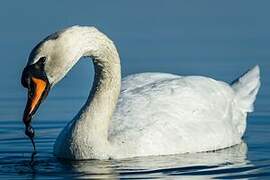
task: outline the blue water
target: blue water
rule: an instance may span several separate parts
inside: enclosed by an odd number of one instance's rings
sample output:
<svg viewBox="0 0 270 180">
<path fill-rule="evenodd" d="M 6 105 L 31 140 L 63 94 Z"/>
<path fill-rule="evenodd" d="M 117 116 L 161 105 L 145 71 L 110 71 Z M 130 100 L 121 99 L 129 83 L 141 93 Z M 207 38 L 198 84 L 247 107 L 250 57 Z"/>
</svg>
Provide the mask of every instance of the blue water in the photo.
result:
<svg viewBox="0 0 270 180">
<path fill-rule="evenodd" d="M 62 179 L 63 177 L 96 179 L 98 178 L 115 179 L 119 178 L 126 179 L 188 178 L 192 179 L 197 178 L 246 179 L 253 178 L 270 179 L 270 83 L 269 79 L 270 69 L 270 34 L 269 13 L 270 1 L 255 1 L 243 0 L 235 1 L 194 1 L 161 1 L 157 0 L 139 1 L 74 1 L 64 2 L 51 0 L 39 2 L 33 0 L 23 1 L 1 1 L 0 12 L 0 83 L 0 179 Z M 41 106 L 34 119 L 33 125 L 36 129 L 36 138 L 38 153 L 35 158 L 33 166 L 29 166 L 32 149 L 31 142 L 24 136 L 24 128 L 21 121 L 26 99 L 26 90 L 20 85 L 20 76 L 30 51 L 39 40 L 54 31 L 74 24 L 91 25 L 96 26 L 114 40 L 119 50 L 121 57 L 123 76 L 134 73 L 143 72 L 167 72 L 185 75 L 203 75 L 230 82 L 255 64 L 259 64 L 262 72 L 262 85 L 255 104 L 255 111 L 249 115 L 247 131 L 243 139 L 243 143 L 234 147 L 214 152 L 166 156 L 134 158 L 122 160 L 96 161 L 98 160 L 74 162 L 57 160 L 52 154 L 52 147 L 55 139 L 61 129 L 76 113 L 85 101 L 91 86 L 93 74 L 93 68 L 90 61 L 84 59 L 72 69 L 71 73 L 51 91 L 49 97 Z"/>
</svg>

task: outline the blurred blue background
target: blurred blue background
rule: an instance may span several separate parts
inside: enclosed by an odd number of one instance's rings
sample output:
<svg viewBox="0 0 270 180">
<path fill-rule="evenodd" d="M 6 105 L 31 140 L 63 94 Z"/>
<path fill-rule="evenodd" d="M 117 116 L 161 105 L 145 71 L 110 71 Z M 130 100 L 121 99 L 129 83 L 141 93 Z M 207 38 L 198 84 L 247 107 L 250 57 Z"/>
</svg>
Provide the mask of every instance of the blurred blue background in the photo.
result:
<svg viewBox="0 0 270 180">
<path fill-rule="evenodd" d="M 262 85 L 257 102 L 257 113 L 264 113 L 269 112 L 269 94 L 270 44 L 269 1 L 263 0 L 254 2 L 246 0 L 232 1 L 217 1 L 213 0 L 197 1 L 179 1 L 175 0 L 165 1 L 152 0 L 146 1 L 101 1 L 32 1 L 20 1 L 10 0 L 1 2 L 0 11 L 1 26 L 0 31 L 0 76 L 1 86 L 0 90 L 1 110 L 0 119 L 20 119 L 23 111 L 24 101 L 16 102 L 11 109 L 6 109 L 8 103 L 12 103 L 9 98 L 25 100 L 26 90 L 20 85 L 20 75 L 32 48 L 43 38 L 54 31 L 73 25 L 86 25 L 95 26 L 108 35 L 117 45 L 121 58 L 123 76 L 134 73 L 150 71 L 174 73 L 184 75 L 203 75 L 230 82 L 255 64 L 259 64 L 262 71 Z M 81 105 L 87 96 L 90 88 L 93 74 L 91 62 L 83 59 L 73 70 L 50 94 L 47 102 L 41 106 L 39 117 L 44 115 L 50 103 L 50 99 L 57 98 L 81 98 Z M 61 114 L 61 107 L 55 112 L 63 118 L 70 118 L 79 109 L 80 103 L 76 107 L 72 107 L 68 113 Z"/>
</svg>

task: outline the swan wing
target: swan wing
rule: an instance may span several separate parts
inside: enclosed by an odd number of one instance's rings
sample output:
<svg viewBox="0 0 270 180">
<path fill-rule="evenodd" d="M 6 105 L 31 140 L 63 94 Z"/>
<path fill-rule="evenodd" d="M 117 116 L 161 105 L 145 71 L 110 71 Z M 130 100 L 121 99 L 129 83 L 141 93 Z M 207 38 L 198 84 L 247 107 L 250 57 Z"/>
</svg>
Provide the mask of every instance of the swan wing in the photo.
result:
<svg viewBox="0 0 270 180">
<path fill-rule="evenodd" d="M 189 76 L 183 77 L 170 74 L 160 73 L 144 73 L 130 76 L 123 79 L 121 93 L 114 113 L 109 131 L 109 140 L 118 147 L 125 146 L 125 150 L 121 149 L 121 153 L 126 154 L 134 153 L 140 156 L 149 154 L 153 155 L 205 151 L 223 148 L 240 142 L 241 137 L 233 126 L 232 117 L 232 108 L 234 92 L 228 84 L 205 77 L 195 76 Z"/>
</svg>

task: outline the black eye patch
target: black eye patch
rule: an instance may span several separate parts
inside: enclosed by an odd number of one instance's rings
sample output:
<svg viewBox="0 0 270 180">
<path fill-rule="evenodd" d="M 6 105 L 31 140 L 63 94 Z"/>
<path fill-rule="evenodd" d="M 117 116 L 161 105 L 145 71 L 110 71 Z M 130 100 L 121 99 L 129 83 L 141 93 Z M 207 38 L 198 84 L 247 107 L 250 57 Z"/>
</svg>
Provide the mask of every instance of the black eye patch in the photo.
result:
<svg viewBox="0 0 270 180">
<path fill-rule="evenodd" d="M 41 57 L 36 63 L 26 66 L 23 71 L 21 79 L 21 83 L 23 87 L 28 88 L 30 87 L 31 79 L 31 77 L 35 77 L 40 79 L 47 80 L 47 78 L 46 74 L 44 70 L 45 60 L 46 62 L 46 57 Z"/>
</svg>

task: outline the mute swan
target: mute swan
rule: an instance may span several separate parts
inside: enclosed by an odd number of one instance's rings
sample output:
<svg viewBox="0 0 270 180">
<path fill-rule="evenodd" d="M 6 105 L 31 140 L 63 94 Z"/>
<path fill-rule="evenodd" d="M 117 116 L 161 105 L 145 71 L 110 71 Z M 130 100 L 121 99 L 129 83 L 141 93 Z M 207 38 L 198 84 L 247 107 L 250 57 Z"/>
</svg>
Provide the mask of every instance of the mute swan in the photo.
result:
<svg viewBox="0 0 270 180">
<path fill-rule="evenodd" d="M 178 154 L 176 153 L 191 153 L 216 150 L 232 146 L 240 143 L 246 127 L 247 112 L 253 112 L 253 104 L 260 86 L 259 67 L 255 67 L 230 84 L 205 77 L 197 76 L 181 76 L 164 73 L 144 73 L 131 75 L 121 80 L 120 58 L 113 42 L 105 35 L 93 27 L 73 26 L 48 36 L 34 48 L 30 54 L 27 65 L 22 74 L 22 85 L 28 89 L 28 99 L 24 113 L 23 119 L 26 129 L 25 133 L 32 139 L 35 133 L 31 125 L 31 118 L 52 87 L 65 76 L 81 57 L 92 57 L 95 73 L 93 86 L 87 101 L 76 116 L 65 127 L 57 138 L 54 147 L 54 155 L 60 158 L 77 160 L 84 159 L 91 159 L 126 158 L 140 156 Z"/>
</svg>

